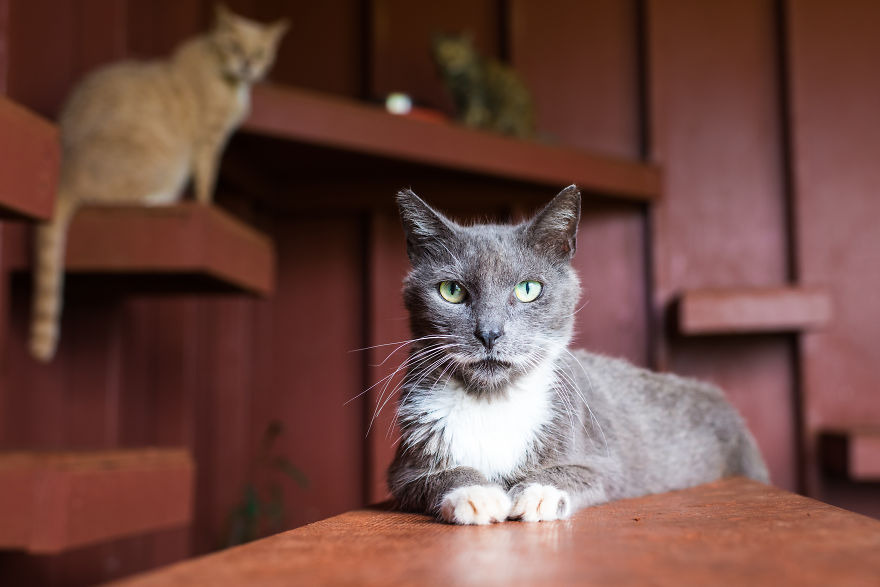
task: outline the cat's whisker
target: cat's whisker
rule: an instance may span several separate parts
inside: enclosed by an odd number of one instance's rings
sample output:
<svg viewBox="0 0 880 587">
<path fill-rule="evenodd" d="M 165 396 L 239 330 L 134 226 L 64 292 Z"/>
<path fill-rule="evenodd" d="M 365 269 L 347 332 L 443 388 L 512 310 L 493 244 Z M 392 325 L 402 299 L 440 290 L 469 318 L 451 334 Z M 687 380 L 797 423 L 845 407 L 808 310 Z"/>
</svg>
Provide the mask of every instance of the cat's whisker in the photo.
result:
<svg viewBox="0 0 880 587">
<path fill-rule="evenodd" d="M 408 372 L 402 381 L 400 382 L 386 395 L 387 386 L 390 381 L 390 379 L 383 389 L 382 393 L 377 401 L 377 406 L 372 417 L 367 432 L 368 436 L 375 421 L 381 412 L 393 396 L 399 387 L 405 383 L 409 374 Z M 425 374 L 438 367 L 444 361 L 448 359 L 445 357 L 441 357 L 429 366 L 422 369 Z M 436 349 L 437 354 L 438 353 L 445 349 Z"/>
<path fill-rule="evenodd" d="M 606 435 L 599 421 L 583 394 L 575 387 L 575 391 L 587 408 L 591 418 L 596 424 L 603 439 L 606 453 L 606 456 L 610 456 L 610 454 Z M 580 368 L 584 375 L 590 388 L 591 393 L 595 393 L 595 389 L 591 377 L 578 358 L 566 348 L 562 348 Z"/>
<path fill-rule="evenodd" d="M 443 346 L 439 343 L 434 345 L 430 345 L 418 351 L 409 357 L 402 363 L 391 373 L 384 376 L 375 383 L 355 396 L 345 402 L 343 405 L 347 405 L 356 399 L 362 396 L 374 388 L 386 381 L 392 378 L 402 370 L 412 365 L 412 361 L 420 355 L 418 354 Z"/>
<path fill-rule="evenodd" d="M 383 378 L 384 384 L 377 400 L 376 405 L 376 410 L 371 421 L 371 425 L 378 415 L 378 413 L 384 405 L 383 399 L 385 398 L 388 387 L 396 375 L 405 370 L 409 371 L 403 377 L 388 394 L 388 398 L 392 397 L 396 390 L 406 381 L 406 377 L 413 369 L 417 369 L 423 364 L 431 360 L 445 350 L 445 345 L 437 345 L 437 348 L 422 349 L 411 356 L 394 370 L 392 373 Z M 369 435 L 369 427 L 367 433 Z"/>
</svg>

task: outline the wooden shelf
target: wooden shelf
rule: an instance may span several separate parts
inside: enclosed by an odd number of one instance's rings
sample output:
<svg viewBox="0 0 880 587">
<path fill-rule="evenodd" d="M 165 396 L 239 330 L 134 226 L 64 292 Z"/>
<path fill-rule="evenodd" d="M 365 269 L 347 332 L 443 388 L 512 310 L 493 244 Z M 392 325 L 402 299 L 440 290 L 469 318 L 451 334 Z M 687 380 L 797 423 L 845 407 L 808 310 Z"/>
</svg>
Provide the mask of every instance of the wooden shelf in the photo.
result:
<svg viewBox="0 0 880 587">
<path fill-rule="evenodd" d="M 686 291 L 681 295 L 678 305 L 678 328 L 680 333 L 687 335 L 702 335 L 800 331 L 821 328 L 831 320 L 832 312 L 830 295 L 825 290 L 814 288 L 733 288 L 729 289 L 703 289 Z"/>
<path fill-rule="evenodd" d="M 822 433 L 820 444 L 822 464 L 826 471 L 834 475 L 845 477 L 854 481 L 863 481 L 876 482 L 880 481 L 880 427 L 857 427 L 849 429 L 836 429 Z"/>
<path fill-rule="evenodd" d="M 53 124 L 19 105 L 0 95 L 0 218 L 19 218 L 46 219 L 51 215 L 55 199 L 60 160 L 60 148 L 57 129 Z"/>
<path fill-rule="evenodd" d="M 189 524 L 192 517 L 192 499 L 194 483 L 194 465 L 187 451 L 180 449 L 140 449 L 91 452 L 0 452 L 0 548 L 25 550 L 35 553 L 55 553 L 91 543 Z"/>
<path fill-rule="evenodd" d="M 178 205 L 149 207 L 135 206 L 92 206 L 81 209 L 74 218 L 69 235 L 65 270 L 72 275 L 123 275 L 136 290 L 135 283 L 130 278 L 138 275 L 146 277 L 140 285 L 161 288 L 166 287 L 157 277 L 165 274 L 188 288 L 197 286 L 199 290 L 230 290 L 266 295 L 273 291 L 275 278 L 275 254 L 271 239 L 214 206 L 205 206 L 193 203 L 183 203 Z M 30 236 L 18 236 L 7 250 L 10 265 L 15 269 L 29 268 Z"/>
<path fill-rule="evenodd" d="M 659 198 L 661 187 L 660 170 L 654 165 L 587 153 L 576 149 L 508 138 L 497 134 L 467 129 L 461 126 L 392 115 L 377 107 L 342 98 L 286 87 L 263 85 L 253 89 L 252 114 L 242 127 L 245 132 L 408 162 L 549 186 L 555 189 L 574 183 L 587 191 L 639 201 L 651 201 Z"/>
<path fill-rule="evenodd" d="M 687 489 L 614 502 L 582 509 L 569 520 L 537 523 L 507 522 L 486 527 L 455 527 L 437 522 L 423 515 L 368 509 L 357 510 L 243 545 L 122 580 L 118 586 L 137 587 L 273 585 L 295 584 L 316 585 L 356 584 L 363 585 L 627 585 L 873 585 L 880 574 L 880 521 L 743 478 L 731 478 Z M 528 564 L 540 557 L 541 564 Z"/>
</svg>

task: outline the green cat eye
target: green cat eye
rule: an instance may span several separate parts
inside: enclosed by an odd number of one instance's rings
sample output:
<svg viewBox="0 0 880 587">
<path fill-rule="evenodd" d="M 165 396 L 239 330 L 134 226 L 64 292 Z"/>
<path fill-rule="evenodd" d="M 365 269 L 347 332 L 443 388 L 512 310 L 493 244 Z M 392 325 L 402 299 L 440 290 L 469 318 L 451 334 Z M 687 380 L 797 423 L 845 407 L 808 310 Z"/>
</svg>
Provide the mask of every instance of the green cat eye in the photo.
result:
<svg viewBox="0 0 880 587">
<path fill-rule="evenodd" d="M 448 302 L 456 304 L 463 302 L 466 296 L 466 292 L 462 286 L 458 282 L 452 281 L 444 281 L 439 284 L 439 294 Z"/>
<path fill-rule="evenodd" d="M 514 291 L 517 298 L 522 302 L 530 302 L 535 300 L 540 294 L 542 290 L 542 284 L 536 281 L 526 280 L 517 284 Z"/>
</svg>

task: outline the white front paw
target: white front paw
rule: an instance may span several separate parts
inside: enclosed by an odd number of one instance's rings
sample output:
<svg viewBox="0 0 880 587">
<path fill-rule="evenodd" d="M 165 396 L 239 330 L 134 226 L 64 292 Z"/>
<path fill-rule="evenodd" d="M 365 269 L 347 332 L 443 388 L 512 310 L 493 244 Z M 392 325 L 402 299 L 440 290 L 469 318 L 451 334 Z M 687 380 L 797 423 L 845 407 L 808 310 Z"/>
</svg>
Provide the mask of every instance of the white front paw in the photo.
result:
<svg viewBox="0 0 880 587">
<path fill-rule="evenodd" d="M 506 520 L 511 509 L 511 502 L 506 492 L 499 487 L 474 485 L 458 488 L 448 493 L 443 497 L 440 508 L 440 518 L 447 522 L 458 524 L 473 524 L 482 525 Z"/>
<path fill-rule="evenodd" d="M 515 499 L 509 517 L 529 522 L 554 520 L 567 518 L 571 513 L 571 502 L 568 493 L 549 485 L 529 484 Z"/>
</svg>

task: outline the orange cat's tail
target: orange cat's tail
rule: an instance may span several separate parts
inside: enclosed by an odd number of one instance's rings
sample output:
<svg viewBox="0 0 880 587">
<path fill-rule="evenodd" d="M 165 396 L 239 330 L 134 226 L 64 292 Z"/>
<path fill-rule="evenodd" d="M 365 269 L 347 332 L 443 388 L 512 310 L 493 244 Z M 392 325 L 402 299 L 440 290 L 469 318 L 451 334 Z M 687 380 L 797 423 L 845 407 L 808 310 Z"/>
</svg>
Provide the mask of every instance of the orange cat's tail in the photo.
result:
<svg viewBox="0 0 880 587">
<path fill-rule="evenodd" d="M 77 207 L 71 198 L 59 194 L 52 219 L 48 222 L 40 224 L 36 227 L 33 269 L 33 293 L 30 341 L 30 352 L 35 358 L 44 362 L 49 362 L 55 353 L 60 333 L 60 321 L 63 299 L 64 264 L 68 227 Z"/>
</svg>

